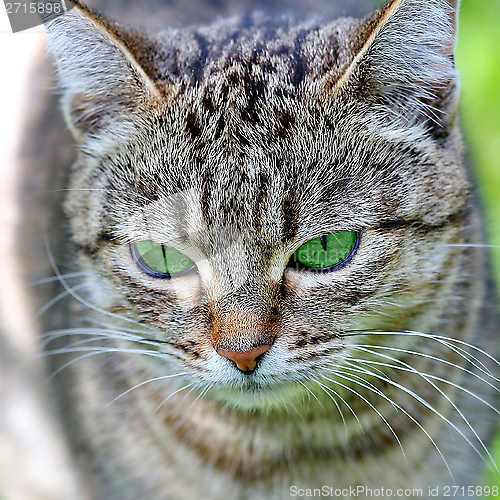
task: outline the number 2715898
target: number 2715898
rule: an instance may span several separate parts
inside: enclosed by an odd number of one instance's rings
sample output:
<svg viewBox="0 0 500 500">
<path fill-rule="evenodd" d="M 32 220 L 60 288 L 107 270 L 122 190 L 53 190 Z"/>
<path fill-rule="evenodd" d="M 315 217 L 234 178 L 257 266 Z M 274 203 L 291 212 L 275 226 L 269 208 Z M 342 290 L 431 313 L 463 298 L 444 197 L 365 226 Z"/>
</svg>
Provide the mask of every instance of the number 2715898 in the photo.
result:
<svg viewBox="0 0 500 500">
<path fill-rule="evenodd" d="M 64 10 L 60 2 L 42 2 L 35 4 L 29 1 L 24 2 L 6 3 L 5 5 L 7 14 L 29 14 L 27 13 L 36 14 L 58 14 L 63 12 Z"/>
<path fill-rule="evenodd" d="M 456 486 L 445 486 L 443 490 L 443 497 L 455 497 L 459 496 L 462 497 L 466 496 L 473 497 L 490 497 L 488 496 L 496 497 L 500 491 L 498 486 L 489 487 L 491 486 L 471 486 L 467 487 L 463 486 L 462 487 Z"/>
</svg>

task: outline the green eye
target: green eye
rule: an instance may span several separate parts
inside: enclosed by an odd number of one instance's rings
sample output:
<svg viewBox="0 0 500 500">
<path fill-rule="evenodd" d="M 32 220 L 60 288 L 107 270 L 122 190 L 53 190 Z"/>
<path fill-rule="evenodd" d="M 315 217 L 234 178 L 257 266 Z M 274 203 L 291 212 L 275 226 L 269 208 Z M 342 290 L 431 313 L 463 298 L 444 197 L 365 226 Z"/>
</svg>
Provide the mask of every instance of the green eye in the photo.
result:
<svg viewBox="0 0 500 500">
<path fill-rule="evenodd" d="M 194 267 L 195 263 L 191 259 L 174 248 L 148 241 L 143 241 L 131 246 L 133 256 L 143 270 L 148 274 L 155 277 L 168 277 L 173 274 L 188 270 Z"/>
<path fill-rule="evenodd" d="M 341 231 L 329 234 L 320 238 L 316 238 L 305 243 L 294 254 L 295 261 L 308 268 L 318 270 L 332 270 L 347 262 L 354 253 L 358 244 L 358 237 L 356 232 L 350 231 Z"/>
</svg>

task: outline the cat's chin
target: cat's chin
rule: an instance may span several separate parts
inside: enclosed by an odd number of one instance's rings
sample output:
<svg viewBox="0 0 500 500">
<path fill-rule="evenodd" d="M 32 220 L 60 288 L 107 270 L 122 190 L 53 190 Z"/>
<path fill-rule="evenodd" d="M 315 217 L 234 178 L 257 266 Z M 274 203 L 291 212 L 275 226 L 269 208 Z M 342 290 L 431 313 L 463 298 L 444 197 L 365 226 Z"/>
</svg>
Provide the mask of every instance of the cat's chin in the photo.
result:
<svg viewBox="0 0 500 500">
<path fill-rule="evenodd" d="M 298 384 L 288 383 L 290 384 L 278 384 L 270 386 L 248 385 L 241 387 L 233 387 L 225 386 L 210 390 L 207 395 L 214 400 L 241 410 L 251 411 L 254 410 L 275 410 L 280 409 L 287 410 L 289 405 L 303 400 L 303 396 L 304 388 Z"/>
</svg>

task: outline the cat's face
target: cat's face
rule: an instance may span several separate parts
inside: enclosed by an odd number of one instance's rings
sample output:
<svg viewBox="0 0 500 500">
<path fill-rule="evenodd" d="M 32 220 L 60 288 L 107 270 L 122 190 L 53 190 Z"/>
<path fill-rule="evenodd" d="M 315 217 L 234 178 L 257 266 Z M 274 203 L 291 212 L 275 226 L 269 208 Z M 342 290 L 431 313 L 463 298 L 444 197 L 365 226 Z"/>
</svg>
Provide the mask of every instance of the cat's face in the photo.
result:
<svg viewBox="0 0 500 500">
<path fill-rule="evenodd" d="M 462 218 L 469 187 L 462 164 L 460 138 L 454 119 L 454 70 L 449 56 L 453 27 L 445 1 L 394 1 L 365 24 L 345 21 L 321 28 L 312 25 L 305 35 L 294 28 L 270 31 L 265 47 L 255 42 L 252 27 L 239 31 L 231 25 L 201 32 L 208 45 L 220 46 L 207 55 L 196 79 L 190 64 L 200 60 L 202 50 L 181 41 L 175 47 L 181 74 L 172 73 L 170 56 L 164 56 L 162 77 L 154 76 L 136 54 L 121 82 L 133 82 L 124 91 L 110 80 L 104 83 L 113 99 L 110 113 L 81 91 L 69 90 L 66 114 L 80 114 L 81 129 L 75 131 L 84 148 L 72 175 L 72 192 L 66 204 L 81 261 L 92 282 L 91 300 L 100 307 L 140 322 L 148 338 L 158 341 L 157 350 L 164 353 L 165 372 L 182 370 L 190 381 L 210 390 L 213 396 L 240 407 L 280 405 L 284 394 L 302 396 L 305 383 L 352 356 L 353 330 L 412 329 L 423 331 L 436 320 L 457 254 L 448 244 L 461 241 Z M 293 255 L 308 242 L 344 230 L 355 236 L 348 255 L 326 271 L 296 264 Z M 150 241 L 182 253 L 194 263 L 188 271 L 167 276 L 147 272 L 134 245 Z M 111 60 L 117 56 L 130 62 L 133 56 L 119 54 L 104 26 L 96 28 L 97 46 Z M 420 12 L 427 24 L 430 12 L 439 17 L 429 31 L 436 38 L 419 47 L 422 24 L 409 17 Z M 88 22 L 87 14 L 77 8 L 70 14 L 74 27 Z M 237 360 L 252 350 L 252 370 L 243 371 Z M 430 69 L 409 66 L 427 56 Z M 239 32 L 229 41 L 222 33 Z M 59 67 L 64 79 L 65 63 Z"/>
</svg>

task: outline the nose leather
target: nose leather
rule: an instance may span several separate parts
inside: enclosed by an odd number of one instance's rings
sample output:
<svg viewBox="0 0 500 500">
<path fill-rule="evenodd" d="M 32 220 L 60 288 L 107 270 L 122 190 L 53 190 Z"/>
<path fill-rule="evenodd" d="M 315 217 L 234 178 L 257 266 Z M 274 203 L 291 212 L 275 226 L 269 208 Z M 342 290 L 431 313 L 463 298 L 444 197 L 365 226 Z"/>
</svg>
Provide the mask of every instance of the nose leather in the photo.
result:
<svg viewBox="0 0 500 500">
<path fill-rule="evenodd" d="M 243 372 L 251 372 L 255 369 L 256 365 L 256 358 L 270 349 L 271 344 L 266 344 L 264 345 L 260 345 L 251 349 L 244 351 L 238 351 L 227 349 L 218 349 L 217 352 L 218 354 L 231 360 L 235 363 L 238 369 Z"/>
</svg>

